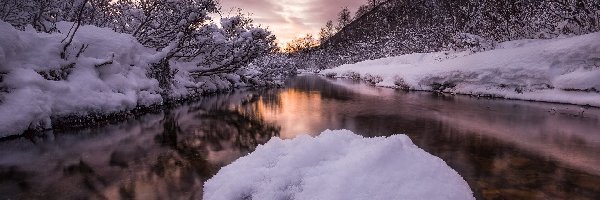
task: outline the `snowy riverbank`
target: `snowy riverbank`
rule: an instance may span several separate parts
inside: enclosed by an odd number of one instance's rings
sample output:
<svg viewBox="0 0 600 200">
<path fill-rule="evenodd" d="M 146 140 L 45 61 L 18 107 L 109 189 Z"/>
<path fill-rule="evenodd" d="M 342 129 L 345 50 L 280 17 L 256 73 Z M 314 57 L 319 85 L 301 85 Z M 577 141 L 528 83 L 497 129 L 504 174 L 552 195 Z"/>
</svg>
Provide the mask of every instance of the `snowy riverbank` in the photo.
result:
<svg viewBox="0 0 600 200">
<path fill-rule="evenodd" d="M 600 32 L 586 35 L 558 39 L 538 40 L 525 40 L 513 41 L 496 44 L 494 50 L 474 53 L 468 52 L 450 52 L 418 53 L 361 62 L 354 64 L 343 65 L 336 68 L 320 71 L 321 75 L 365 80 L 378 86 L 417 90 L 436 91 L 483 96 L 490 96 L 513 99 L 575 104 L 582 105 L 600 106 Z"/>
<path fill-rule="evenodd" d="M 406 135 L 395 135 L 390 137 L 364 138 L 346 130 L 326 131 L 316 137 L 303 136 L 290 140 L 273 139 L 250 154 L 221 169 L 219 173 L 204 184 L 204 199 L 209 200 L 232 199 L 291 199 L 332 200 L 371 199 L 376 200 L 399 199 L 432 199 L 459 200 L 474 199 L 470 187 L 462 177 L 442 160 L 415 146 Z"/>
<path fill-rule="evenodd" d="M 240 87 L 270 84 L 257 69 L 242 68 L 234 73 L 224 73 L 198 77 L 191 75 L 190 71 L 197 67 L 194 62 L 170 61 L 171 68 L 176 72 L 173 76 L 173 82 L 168 93 L 161 88 L 158 81 L 148 75 L 151 65 L 164 57 L 164 52 L 142 46 L 132 35 L 114 32 L 110 29 L 91 26 L 81 26 L 68 49 L 64 50 L 64 40 L 73 23 L 63 22 L 57 23 L 58 33 L 40 33 L 33 30 L 18 31 L 9 24 L 0 21 L 0 137 L 19 134 L 28 129 L 45 129 L 52 128 L 52 118 L 99 115 L 130 111 L 136 108 L 162 104 L 168 100 L 184 99 L 193 96 Z M 66 56 L 60 53 L 67 52 Z"/>
</svg>

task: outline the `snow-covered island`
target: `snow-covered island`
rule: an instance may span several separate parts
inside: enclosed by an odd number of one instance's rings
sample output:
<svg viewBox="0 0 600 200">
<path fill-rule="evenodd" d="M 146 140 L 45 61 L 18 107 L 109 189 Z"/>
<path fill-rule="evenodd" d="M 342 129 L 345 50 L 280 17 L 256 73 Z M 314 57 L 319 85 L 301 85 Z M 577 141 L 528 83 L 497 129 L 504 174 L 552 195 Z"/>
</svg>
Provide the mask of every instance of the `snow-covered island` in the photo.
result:
<svg viewBox="0 0 600 200">
<path fill-rule="evenodd" d="M 354 200 L 367 199 L 378 200 L 401 199 L 460 200 L 474 199 L 471 189 L 465 180 L 442 160 L 415 146 L 407 135 L 394 135 L 389 137 L 365 138 L 346 130 L 328 131 L 316 137 L 302 136 L 289 140 L 274 138 L 264 145 L 260 146 L 252 153 L 223 168 L 204 185 L 204 200 L 259 199 L 337 200 Z"/>
<path fill-rule="evenodd" d="M 593 33 L 584 35 L 565 38 L 517 40 L 495 44 L 486 44 L 493 50 L 481 51 L 477 48 L 464 51 L 450 51 L 427 53 L 417 53 L 344 65 L 335 68 L 322 70 L 319 74 L 330 77 L 341 77 L 364 80 L 377 86 L 399 88 L 409 90 L 420 90 L 481 96 L 560 103 L 595 106 L 600 107 L 600 33 Z M 469 39 L 476 47 L 485 46 L 483 39 L 471 35 Z"/>
</svg>

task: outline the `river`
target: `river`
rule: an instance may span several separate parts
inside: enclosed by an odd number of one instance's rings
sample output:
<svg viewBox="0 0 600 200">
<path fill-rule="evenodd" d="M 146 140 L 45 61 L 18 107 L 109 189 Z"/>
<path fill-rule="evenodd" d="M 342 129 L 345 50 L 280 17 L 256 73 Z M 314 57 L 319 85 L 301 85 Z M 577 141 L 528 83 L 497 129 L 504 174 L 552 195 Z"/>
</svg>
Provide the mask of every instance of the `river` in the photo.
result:
<svg viewBox="0 0 600 200">
<path fill-rule="evenodd" d="M 49 131 L 41 135 L 16 138 L 0 141 L 0 199 L 201 199 L 203 182 L 217 173 L 220 168 L 253 151 L 257 145 L 266 143 L 271 137 L 293 138 L 299 134 L 317 135 L 325 129 L 346 129 L 368 137 L 407 134 L 415 144 L 430 153 L 443 159 L 467 181 L 478 199 L 600 199 L 600 109 L 568 105 L 448 95 L 424 92 L 407 92 L 384 88 L 379 88 L 349 80 L 328 79 L 317 76 L 305 75 L 289 80 L 286 88 L 270 89 L 237 90 L 229 93 L 205 97 L 195 102 L 115 123 L 82 129 L 62 131 Z"/>
</svg>

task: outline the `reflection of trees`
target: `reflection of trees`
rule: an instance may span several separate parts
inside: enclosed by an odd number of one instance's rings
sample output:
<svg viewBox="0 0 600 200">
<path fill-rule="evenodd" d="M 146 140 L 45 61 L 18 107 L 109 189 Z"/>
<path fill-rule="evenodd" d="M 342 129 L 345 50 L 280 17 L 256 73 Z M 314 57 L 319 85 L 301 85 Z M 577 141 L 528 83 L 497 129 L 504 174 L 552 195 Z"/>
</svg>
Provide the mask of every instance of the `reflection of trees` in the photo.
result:
<svg viewBox="0 0 600 200">
<path fill-rule="evenodd" d="M 310 92 L 313 91 L 317 91 L 323 98 L 330 99 L 341 100 L 339 101 L 349 100 L 352 98 L 357 96 L 357 94 L 351 90 L 338 85 L 332 84 L 328 82 L 329 81 L 318 76 L 301 76 L 291 80 L 288 84 L 289 88 L 293 88 L 297 90 Z"/>
<path fill-rule="evenodd" d="M 200 196 L 203 182 L 217 172 L 219 168 L 228 161 L 214 160 L 209 160 L 210 154 L 225 151 L 238 152 L 233 156 L 238 157 L 254 150 L 257 145 L 266 143 L 270 138 L 278 135 L 279 128 L 265 123 L 261 119 L 243 115 L 236 111 L 222 110 L 205 111 L 200 109 L 195 109 L 185 117 L 192 116 L 193 122 L 180 125 L 174 114 L 168 114 L 164 120 L 162 133 L 154 138 L 160 146 L 167 147 L 169 151 L 162 151 L 158 156 L 150 171 L 153 176 L 159 176 L 166 185 L 169 199 L 176 198 L 189 193 L 191 197 Z"/>
<path fill-rule="evenodd" d="M 254 118 L 256 116 L 248 115 L 243 115 L 236 111 L 221 110 L 202 114 L 196 116 L 197 121 L 206 125 L 198 127 L 195 131 L 195 136 L 209 145 L 210 149 L 217 151 L 223 149 L 224 142 L 228 147 L 232 147 L 240 151 L 245 153 L 253 151 L 257 145 L 265 143 L 271 138 L 278 135 L 280 128 L 272 126 Z M 185 142 L 193 145 L 193 141 L 188 141 Z"/>
<path fill-rule="evenodd" d="M 132 121 L 107 128 L 91 131 L 83 131 L 64 144 L 41 140 L 37 145 L 30 144 L 34 149 L 38 145 L 45 145 L 44 149 L 51 148 L 54 152 L 32 151 L 27 156 L 33 160 L 10 166 L 0 165 L 0 199 L 188 199 L 202 197 L 203 182 L 215 174 L 220 167 L 254 150 L 257 145 L 266 143 L 270 138 L 278 135 L 280 128 L 266 122 L 256 113 L 244 113 L 236 109 L 244 102 L 249 102 L 257 97 L 248 93 L 232 93 L 232 95 L 218 95 L 213 98 L 207 97 L 192 105 L 181 106 L 149 120 Z M 101 132 L 104 134 L 87 134 L 91 132 Z M 1 150 L 20 151 L 20 149 L 5 149 Z"/>
<path fill-rule="evenodd" d="M 239 152 L 240 156 L 252 151 L 260 144 L 264 144 L 271 138 L 277 136 L 279 132 L 279 128 L 266 123 L 259 119 L 249 116 L 243 115 L 236 111 L 224 110 L 214 110 L 216 111 L 203 112 L 193 115 L 194 125 L 187 124 L 185 128 L 179 124 L 174 115 L 167 115 L 163 125 L 164 129 L 162 133 L 156 136 L 157 143 L 174 151 L 175 155 L 168 153 L 161 154 L 158 161 L 163 163 L 156 165 L 155 169 L 158 175 L 163 175 L 165 171 L 173 168 L 163 167 L 164 164 L 174 160 L 188 164 L 201 178 L 207 178 L 216 172 L 220 166 L 211 166 L 206 159 L 210 153 L 227 150 L 230 151 Z"/>
<path fill-rule="evenodd" d="M 31 184 L 28 179 L 31 177 L 31 174 L 15 166 L 11 166 L 7 167 L 3 166 L 0 166 L 0 185 L 3 187 L 0 187 L 0 199 L 4 199 L 1 194 L 7 194 L 13 190 L 20 190 L 27 191 L 31 189 Z"/>
</svg>

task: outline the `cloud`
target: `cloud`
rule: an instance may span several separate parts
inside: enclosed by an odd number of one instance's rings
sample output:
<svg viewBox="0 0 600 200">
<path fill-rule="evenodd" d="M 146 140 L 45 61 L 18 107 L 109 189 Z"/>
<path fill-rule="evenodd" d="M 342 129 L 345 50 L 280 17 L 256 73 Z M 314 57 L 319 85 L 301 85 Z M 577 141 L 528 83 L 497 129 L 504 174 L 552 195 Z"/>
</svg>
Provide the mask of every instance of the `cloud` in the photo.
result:
<svg viewBox="0 0 600 200">
<path fill-rule="evenodd" d="M 226 15 L 230 10 L 233 15 L 238 11 L 234 8 L 242 8 L 245 13 L 250 13 L 256 24 L 260 24 L 269 28 L 277 37 L 280 43 L 285 43 L 296 37 L 309 33 L 314 34 L 318 33 L 319 29 L 324 26 L 328 20 L 335 20 L 339 11 L 344 7 L 348 7 L 351 11 L 355 11 L 358 7 L 366 2 L 366 0 L 221 0 L 222 9 Z"/>
</svg>

